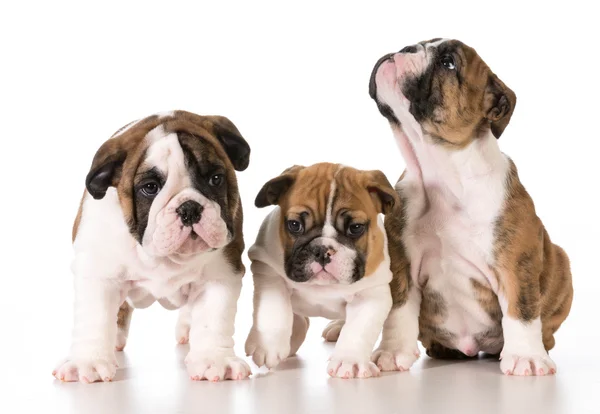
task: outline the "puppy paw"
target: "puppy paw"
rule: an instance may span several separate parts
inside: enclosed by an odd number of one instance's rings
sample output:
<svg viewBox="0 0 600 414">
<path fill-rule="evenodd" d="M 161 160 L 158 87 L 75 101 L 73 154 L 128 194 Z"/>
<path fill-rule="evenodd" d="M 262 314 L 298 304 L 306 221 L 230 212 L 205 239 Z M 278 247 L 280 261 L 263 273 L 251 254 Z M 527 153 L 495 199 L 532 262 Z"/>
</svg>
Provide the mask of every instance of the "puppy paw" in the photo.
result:
<svg viewBox="0 0 600 414">
<path fill-rule="evenodd" d="M 84 358 L 68 359 L 59 365 L 53 372 L 53 376 L 58 379 L 65 382 L 74 382 L 79 381 L 83 383 L 91 383 L 101 381 L 107 382 L 112 381 L 116 373 L 117 367 L 117 363 L 113 356 L 105 355 L 107 356 Z"/>
<path fill-rule="evenodd" d="M 333 320 L 325 327 L 322 333 L 322 337 L 328 342 L 335 342 L 338 340 L 341 330 L 344 325 L 344 320 Z"/>
<path fill-rule="evenodd" d="M 195 380 L 206 380 L 214 382 L 225 380 L 241 380 L 251 375 L 251 370 L 247 363 L 241 359 L 235 356 L 214 356 L 199 354 L 193 354 L 190 352 L 186 358 L 185 362 L 190 379 Z"/>
<path fill-rule="evenodd" d="M 400 350 L 393 351 L 379 348 L 373 353 L 371 359 L 382 371 L 408 371 L 420 355 L 418 348 L 406 351 Z"/>
<path fill-rule="evenodd" d="M 532 355 L 520 355 L 517 353 L 508 353 L 503 352 L 501 355 L 500 370 L 506 375 L 529 376 L 537 376 L 552 375 L 556 373 L 556 366 L 555 364 L 546 352 Z"/>
<path fill-rule="evenodd" d="M 283 333 L 262 333 L 252 328 L 249 336 L 246 342 L 245 347 L 246 355 L 251 356 L 254 363 L 258 366 L 265 366 L 270 369 L 276 366 L 290 355 L 290 344 L 291 336 Z"/>
<path fill-rule="evenodd" d="M 330 361 L 327 368 L 327 371 L 330 376 L 336 378 L 350 379 L 352 378 L 361 379 L 365 378 L 376 377 L 380 375 L 380 369 L 373 363 L 367 359 L 363 360 L 359 358 L 358 359 L 350 358 L 337 358 L 333 357 Z"/>
</svg>

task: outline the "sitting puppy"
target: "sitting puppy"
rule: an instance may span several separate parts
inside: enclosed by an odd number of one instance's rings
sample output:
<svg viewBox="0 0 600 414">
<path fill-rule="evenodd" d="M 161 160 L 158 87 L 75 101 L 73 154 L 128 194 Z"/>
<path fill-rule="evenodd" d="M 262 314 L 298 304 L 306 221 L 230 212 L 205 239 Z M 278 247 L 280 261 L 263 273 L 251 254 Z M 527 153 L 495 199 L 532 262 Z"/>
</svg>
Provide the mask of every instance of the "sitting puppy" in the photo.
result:
<svg viewBox="0 0 600 414">
<path fill-rule="evenodd" d="M 90 382 L 111 380 L 116 372 L 115 348 L 124 349 L 132 307 L 145 308 L 157 300 L 168 309 L 185 307 L 178 326 L 180 342 L 186 342 L 189 334 L 190 350 L 185 361 L 191 379 L 241 379 L 251 374 L 248 365 L 233 354 L 234 319 L 244 271 L 241 257 L 244 247 L 242 231 L 242 208 L 234 170 L 243 171 L 249 164 L 250 148 L 237 129 L 227 118 L 216 116 L 201 116 L 182 111 L 153 116 L 131 123 L 115 133 L 97 152 L 86 180 L 86 188 L 73 229 L 74 258 L 72 268 L 75 278 L 75 317 L 70 357 L 52 373 L 60 380 Z"/>
<path fill-rule="evenodd" d="M 256 198 L 256 207 L 278 205 L 264 220 L 255 243 L 249 251 L 254 282 L 254 322 L 246 343 L 246 351 L 258 366 L 274 367 L 290 355 L 294 355 L 304 340 L 308 327 L 308 317 L 318 316 L 336 320 L 323 331 L 326 338 L 337 343 L 327 371 L 332 377 L 357 378 L 377 376 L 381 372 L 369 359 L 392 303 L 389 285 L 392 277 L 384 227 L 379 213 L 387 213 L 398 200 L 395 191 L 381 171 L 361 171 L 336 164 L 322 163 L 309 167 L 293 166 L 265 184 Z"/>
<path fill-rule="evenodd" d="M 390 124 L 406 163 L 406 169 L 396 186 L 403 203 L 403 209 L 394 211 L 386 219 L 394 279 L 393 292 L 394 306 L 384 327 L 382 344 L 373 357 L 383 369 L 408 369 L 414 361 L 418 334 L 430 357 L 474 357 L 481 351 L 491 354 L 501 353 L 501 371 L 509 375 L 545 375 L 554 373 L 557 368 L 547 353 L 556 344 L 553 335 L 570 312 L 573 293 L 569 261 L 564 251 L 552 243 L 542 223 L 536 214 L 533 202 L 520 181 L 514 163 L 500 151 L 497 141 L 508 124 L 516 104 L 515 94 L 495 75 L 473 49 L 458 41 L 435 39 L 410 46 L 381 58 L 374 68 L 370 83 L 370 94 Z"/>
</svg>

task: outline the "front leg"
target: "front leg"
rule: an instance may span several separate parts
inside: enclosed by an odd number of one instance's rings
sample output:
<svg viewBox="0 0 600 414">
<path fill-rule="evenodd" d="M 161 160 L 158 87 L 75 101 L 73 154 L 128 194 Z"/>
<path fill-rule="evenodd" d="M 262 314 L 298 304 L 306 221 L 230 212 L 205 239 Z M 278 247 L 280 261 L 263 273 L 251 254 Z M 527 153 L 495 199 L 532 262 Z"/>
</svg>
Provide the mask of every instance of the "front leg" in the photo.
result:
<svg viewBox="0 0 600 414">
<path fill-rule="evenodd" d="M 395 303 L 386 320 L 383 327 L 382 338 L 381 342 L 377 350 L 373 354 L 372 359 L 382 371 L 408 371 L 420 355 L 418 348 L 419 322 L 419 318 L 421 298 L 421 294 L 416 286 L 411 285 L 403 302 Z"/>
<path fill-rule="evenodd" d="M 271 267 L 259 261 L 253 261 L 251 267 L 254 283 L 254 303 L 253 324 L 245 345 L 246 354 L 251 357 L 256 365 L 260 367 L 264 365 L 268 368 L 273 368 L 290 355 L 294 315 L 292 309 L 290 293 L 282 277 L 275 272 Z"/>
<path fill-rule="evenodd" d="M 368 289 L 357 294 L 346 304 L 346 321 L 340 333 L 334 352 L 327 369 L 330 376 L 344 378 L 366 378 L 379 375 L 380 371 L 375 364 L 371 362 L 370 357 L 373 348 L 392 305 L 392 301 L 389 284 Z"/>
<path fill-rule="evenodd" d="M 56 378 L 65 381 L 80 381 L 86 383 L 90 383 L 98 381 L 111 381 L 116 373 L 117 365 L 114 351 L 117 334 L 117 313 L 122 300 L 122 288 L 119 282 L 115 280 L 85 277 L 75 277 L 74 325 L 72 333 L 72 341 L 70 355 L 53 373 Z"/>
<path fill-rule="evenodd" d="M 498 293 L 499 302 L 503 313 L 502 322 L 504 345 L 500 356 L 501 360 L 500 367 L 503 373 L 507 375 L 550 375 L 556 373 L 556 366 L 548 354 L 544 346 L 542 332 L 542 324 L 540 316 L 540 292 L 539 283 L 536 278 L 526 274 L 516 275 L 500 271 L 503 289 Z"/>
<path fill-rule="evenodd" d="M 249 366 L 241 359 L 235 355 L 233 338 L 235 317 L 237 308 L 237 301 L 242 287 L 241 275 L 233 274 L 219 274 L 215 278 L 204 281 L 197 286 L 192 287 L 188 303 L 190 310 L 190 320 L 191 324 L 189 334 L 190 350 L 185 361 L 190 378 L 194 380 L 202 380 L 219 381 L 225 379 L 238 380 L 248 377 L 251 373 Z"/>
</svg>

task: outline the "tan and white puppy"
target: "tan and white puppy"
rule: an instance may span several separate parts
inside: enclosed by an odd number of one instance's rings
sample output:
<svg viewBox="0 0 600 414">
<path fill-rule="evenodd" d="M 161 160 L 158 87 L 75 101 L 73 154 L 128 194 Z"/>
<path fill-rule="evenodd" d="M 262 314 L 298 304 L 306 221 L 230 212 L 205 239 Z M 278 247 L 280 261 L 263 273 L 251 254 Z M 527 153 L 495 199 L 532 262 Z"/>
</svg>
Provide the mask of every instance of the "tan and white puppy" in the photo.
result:
<svg viewBox="0 0 600 414">
<path fill-rule="evenodd" d="M 385 231 L 380 213 L 387 213 L 397 201 L 397 194 L 381 171 L 362 171 L 336 164 L 322 163 L 307 167 L 293 166 L 265 184 L 256 198 L 256 207 L 277 206 L 264 220 L 255 243 L 249 250 L 254 283 L 254 322 L 246 343 L 246 351 L 258 366 L 274 367 L 290 355 L 294 355 L 304 340 L 308 327 L 308 317 L 318 316 L 335 320 L 328 325 L 323 334 L 326 340 L 338 341 L 328 367 L 328 372 L 332 377 L 363 378 L 379 375 L 379 370 L 369 359 L 392 303 L 389 285 L 392 278 Z"/>
<path fill-rule="evenodd" d="M 554 333 L 569 314 L 573 293 L 569 261 L 564 251 L 552 243 L 534 208 L 534 204 L 519 179 L 515 165 L 499 148 L 497 140 L 508 124 L 516 104 L 515 94 L 489 68 L 473 49 L 456 40 L 435 39 L 410 46 L 381 58 L 374 68 L 370 83 L 370 94 L 389 122 L 406 163 L 406 169 L 396 186 L 403 203 L 401 208 L 386 217 L 394 281 L 392 288 L 394 307 L 384 327 L 382 345 L 373 358 L 385 369 L 408 369 L 415 359 L 409 357 L 416 348 L 417 334 L 431 357 L 475 357 L 480 351 L 491 354 L 501 353 L 501 371 L 510 375 L 543 375 L 555 373 L 557 367 L 546 352 L 554 347 Z"/>
<path fill-rule="evenodd" d="M 248 365 L 233 354 L 234 319 L 244 271 L 241 257 L 244 247 L 242 231 L 242 209 L 235 172 L 246 169 L 249 162 L 250 148 L 237 129 L 227 118 L 216 116 L 200 116 L 182 110 L 149 117 L 129 124 L 115 133 L 97 152 L 86 180 L 86 187 L 73 230 L 75 293 L 74 325 L 70 355 L 53 373 L 60 380 L 90 382 L 112 380 L 116 372 L 115 348 L 122 350 L 125 344 L 133 307 L 145 308 L 157 300 L 168 309 L 182 308 L 177 329 L 178 342 L 190 342 L 190 350 L 186 358 L 187 371 L 193 380 L 245 379 L 250 373 Z"/>
</svg>

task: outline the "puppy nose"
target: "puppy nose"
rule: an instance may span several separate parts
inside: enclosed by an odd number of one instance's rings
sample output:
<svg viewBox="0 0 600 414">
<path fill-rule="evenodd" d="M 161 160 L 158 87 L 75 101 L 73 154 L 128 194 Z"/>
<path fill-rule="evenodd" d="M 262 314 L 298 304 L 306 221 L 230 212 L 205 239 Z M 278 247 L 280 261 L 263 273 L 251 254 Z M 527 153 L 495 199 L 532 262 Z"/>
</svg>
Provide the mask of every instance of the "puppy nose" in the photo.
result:
<svg viewBox="0 0 600 414">
<path fill-rule="evenodd" d="M 407 46 L 403 48 L 398 52 L 400 53 L 408 54 L 415 53 L 416 53 L 418 49 L 416 45 L 410 45 L 412 46 Z"/>
<path fill-rule="evenodd" d="M 191 226 L 199 222 L 201 218 L 201 214 L 204 208 L 197 202 L 192 200 L 188 200 L 180 205 L 176 210 L 176 212 L 181 219 L 184 226 Z"/>
<path fill-rule="evenodd" d="M 337 252 L 330 246 L 319 246 L 314 249 L 315 259 L 315 261 L 323 266 L 331 262 L 331 257 Z"/>
</svg>

